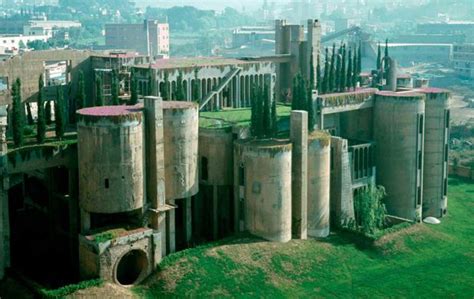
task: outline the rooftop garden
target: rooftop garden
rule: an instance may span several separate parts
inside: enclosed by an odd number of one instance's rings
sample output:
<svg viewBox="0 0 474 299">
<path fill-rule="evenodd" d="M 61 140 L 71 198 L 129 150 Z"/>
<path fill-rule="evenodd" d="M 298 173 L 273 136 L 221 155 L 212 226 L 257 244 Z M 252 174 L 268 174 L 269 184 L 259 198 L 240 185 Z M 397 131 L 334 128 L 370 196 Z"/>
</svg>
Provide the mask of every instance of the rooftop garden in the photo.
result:
<svg viewBox="0 0 474 299">
<path fill-rule="evenodd" d="M 250 107 L 246 108 L 241 108 L 237 109 L 225 110 L 214 112 L 200 112 L 200 128 L 211 128 L 215 129 L 226 128 L 234 126 L 243 127 L 249 126 L 251 122 L 251 108 Z M 277 104 L 277 112 L 279 121 L 284 119 L 288 119 L 291 113 L 291 106 Z"/>
</svg>

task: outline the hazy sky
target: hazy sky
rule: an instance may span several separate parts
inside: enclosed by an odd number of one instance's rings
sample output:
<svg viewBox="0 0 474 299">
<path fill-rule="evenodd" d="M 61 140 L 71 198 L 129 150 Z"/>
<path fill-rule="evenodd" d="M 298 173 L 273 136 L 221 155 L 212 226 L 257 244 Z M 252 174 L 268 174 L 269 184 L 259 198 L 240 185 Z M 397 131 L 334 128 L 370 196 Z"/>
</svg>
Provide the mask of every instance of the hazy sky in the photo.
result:
<svg viewBox="0 0 474 299">
<path fill-rule="evenodd" d="M 264 0 L 158 0 L 136 0 L 136 3 L 140 5 L 145 5 L 156 6 L 158 2 L 160 6 L 177 6 L 190 5 L 195 6 L 201 8 L 210 9 L 214 9 L 219 10 L 227 6 L 233 7 L 240 10 L 245 6 L 246 8 L 253 9 L 262 5 Z M 268 2 L 273 2 L 284 3 L 289 1 L 283 0 L 271 0 Z"/>
</svg>

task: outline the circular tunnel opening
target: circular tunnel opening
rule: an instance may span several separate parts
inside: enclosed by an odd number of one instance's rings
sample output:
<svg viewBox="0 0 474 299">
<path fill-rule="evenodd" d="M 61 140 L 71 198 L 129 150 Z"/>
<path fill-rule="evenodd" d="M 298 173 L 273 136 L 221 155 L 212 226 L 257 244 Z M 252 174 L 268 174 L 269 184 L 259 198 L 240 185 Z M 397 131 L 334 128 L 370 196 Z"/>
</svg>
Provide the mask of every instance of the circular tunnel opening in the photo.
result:
<svg viewBox="0 0 474 299">
<path fill-rule="evenodd" d="M 116 270 L 116 281 L 122 285 L 132 285 L 140 282 L 140 280 L 144 278 L 144 273 L 146 273 L 148 263 L 146 254 L 140 250 L 132 250 L 123 256 L 118 263 Z"/>
</svg>

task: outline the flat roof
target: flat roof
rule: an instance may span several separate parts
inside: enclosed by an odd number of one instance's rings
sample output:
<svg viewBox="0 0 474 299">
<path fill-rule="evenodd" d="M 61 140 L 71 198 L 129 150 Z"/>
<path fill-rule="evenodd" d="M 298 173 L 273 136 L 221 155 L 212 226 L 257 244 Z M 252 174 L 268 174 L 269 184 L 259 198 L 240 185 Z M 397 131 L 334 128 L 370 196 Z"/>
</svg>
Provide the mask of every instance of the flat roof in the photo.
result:
<svg viewBox="0 0 474 299">
<path fill-rule="evenodd" d="M 116 105 L 118 106 L 103 106 L 91 107 L 78 110 L 77 112 L 79 115 L 90 116 L 96 116 L 100 117 L 104 116 L 121 116 L 133 114 L 142 111 L 142 107 L 136 106 Z"/>
<path fill-rule="evenodd" d="M 192 58 L 179 58 L 161 59 L 157 60 L 153 63 L 151 65 L 152 68 L 159 69 L 187 68 L 192 67 L 219 66 L 231 65 L 242 64 L 250 64 L 255 63 L 255 61 L 249 60 L 245 60 L 232 58 L 216 57 L 196 57 Z M 149 68 L 151 64 L 145 64 L 144 65 L 140 65 L 137 67 L 145 68 Z"/>
</svg>

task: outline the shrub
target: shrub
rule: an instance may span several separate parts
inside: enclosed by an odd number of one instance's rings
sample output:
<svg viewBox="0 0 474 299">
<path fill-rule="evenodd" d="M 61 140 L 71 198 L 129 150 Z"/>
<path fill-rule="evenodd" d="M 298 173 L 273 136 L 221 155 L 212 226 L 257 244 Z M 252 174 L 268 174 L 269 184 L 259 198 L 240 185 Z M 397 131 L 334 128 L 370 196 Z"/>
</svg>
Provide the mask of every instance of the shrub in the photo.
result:
<svg viewBox="0 0 474 299">
<path fill-rule="evenodd" d="M 353 229 L 361 232 L 366 235 L 373 235 L 377 231 L 383 229 L 385 225 L 386 209 L 383 199 L 386 195 L 385 188 L 381 186 L 375 186 L 371 185 L 363 189 L 354 197 L 354 204 L 356 219 Z"/>
</svg>

